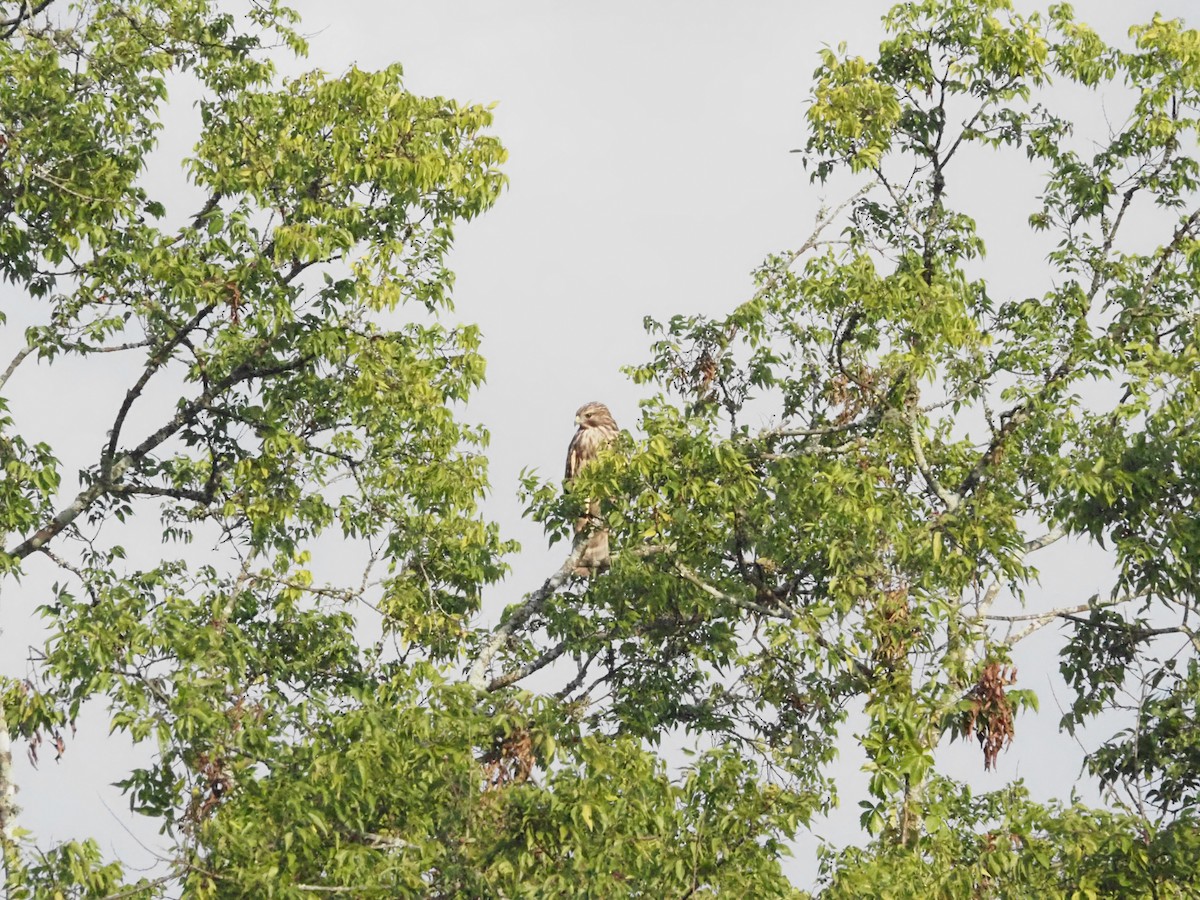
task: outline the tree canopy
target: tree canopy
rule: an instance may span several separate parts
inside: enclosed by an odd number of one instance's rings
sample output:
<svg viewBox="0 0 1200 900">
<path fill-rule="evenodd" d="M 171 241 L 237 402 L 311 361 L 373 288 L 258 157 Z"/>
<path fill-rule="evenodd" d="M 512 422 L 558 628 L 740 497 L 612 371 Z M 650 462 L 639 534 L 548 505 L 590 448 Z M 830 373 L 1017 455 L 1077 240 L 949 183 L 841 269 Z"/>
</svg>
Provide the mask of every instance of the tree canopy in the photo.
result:
<svg viewBox="0 0 1200 900">
<path fill-rule="evenodd" d="M 488 210 L 504 188 L 504 154 L 487 109 L 408 92 L 400 68 L 280 78 L 272 59 L 306 51 L 296 15 L 276 0 L 232 6 L 204 0 L 0 3 L 0 274 L 30 322 L 0 380 L 0 576 L 14 583 L 39 563 L 62 570 L 40 609 L 48 635 L 27 678 L 6 669 L 0 685 L 0 830 L 7 897 L 228 897 L 804 896 L 784 875 L 789 842 L 837 801 L 834 756 L 851 741 L 866 751 L 871 800 L 862 806 L 863 846 L 826 849 L 817 894 L 832 897 L 1188 897 L 1200 862 L 1197 589 L 1200 572 L 1200 162 L 1200 34 L 1157 16 L 1111 46 L 1063 4 L 1023 16 L 1003 0 L 900 3 L 886 17 L 887 37 L 870 58 L 828 48 L 815 71 L 802 159 L 815 181 L 845 192 L 801 246 L 765 259 L 745 300 L 726 315 L 647 320 L 652 353 L 628 374 L 645 389 L 641 421 L 573 480 L 525 478 L 526 512 L 560 541 L 597 497 L 613 548 L 611 570 L 587 579 L 574 574 L 585 539 L 563 540 L 563 565 L 487 629 L 480 602 L 518 548 L 481 514 L 488 435 L 461 412 L 485 372 L 476 328 L 450 324 L 452 275 L 446 261 L 456 226 Z M 159 822 L 174 852 L 151 874 L 106 857 L 95 839 L 48 844 L 22 828 L 8 741 L 58 753 L 86 703 L 147 752 L 120 783 L 134 812 Z M 1047 624 L 1062 630 L 1060 670 L 1075 692 L 1060 727 L 1110 729 L 1084 765 L 1113 798 L 1106 808 L 1032 796 L 1020 782 L 982 795 L 948 777 L 937 754 L 951 740 L 978 740 L 985 768 L 1014 740 L 1038 697 L 1018 684 L 1012 648 Z M 79 438 L 88 462 L 73 480 L 54 448 L 6 413 L 28 357 L 83 373 L 120 371 L 104 433 Z M 981 211 L 955 207 L 961 186 L 992 170 L 1029 185 L 1027 228 L 1047 247 L 1018 292 L 988 266 Z M 1046 608 L 1032 591 L 1039 552 L 1068 536 L 1110 551 L 1113 590 Z M 186 83 L 199 94 L 200 140 L 184 161 L 196 206 L 152 193 L 146 175 L 171 90 Z M 1125 102 L 1100 133 L 1083 133 L 1078 110 L 1105 88 Z M 676 766 L 658 748 L 674 734 L 705 736 L 714 747 Z"/>
</svg>

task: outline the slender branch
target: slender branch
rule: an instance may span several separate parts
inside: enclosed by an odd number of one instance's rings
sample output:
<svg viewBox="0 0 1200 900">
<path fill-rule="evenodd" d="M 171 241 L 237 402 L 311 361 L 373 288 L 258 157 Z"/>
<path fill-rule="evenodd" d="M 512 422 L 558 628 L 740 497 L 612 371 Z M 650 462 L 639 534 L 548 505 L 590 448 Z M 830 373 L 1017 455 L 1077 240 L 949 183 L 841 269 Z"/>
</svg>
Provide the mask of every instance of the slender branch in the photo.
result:
<svg viewBox="0 0 1200 900">
<path fill-rule="evenodd" d="M 4 372 L 0 377 L 0 389 L 2 389 L 17 368 L 36 348 L 32 346 L 27 346 L 17 353 Z"/>
<path fill-rule="evenodd" d="M 486 653 L 488 663 L 512 634 L 531 617 L 541 611 L 547 599 L 565 582 L 565 578 L 550 586 L 563 573 L 572 574 L 579 558 L 586 549 L 586 542 L 580 542 L 561 569 L 537 591 L 527 597 L 524 605 L 512 617 L 523 616 L 517 623 L 510 619 L 501 628 L 511 626 L 500 639 L 501 629 L 497 631 L 471 669 L 468 682 L 478 689 L 493 692 L 515 683 L 544 668 L 562 656 L 568 648 L 568 641 L 561 641 L 522 666 L 499 675 L 484 683 L 487 663 L 480 663 Z M 561 699 L 579 686 L 586 676 L 587 669 L 595 657 L 594 653 L 580 667 L 576 677 L 555 695 Z M 665 545 L 645 545 L 626 552 L 638 558 L 645 558 L 671 551 L 673 547 Z M 607 640 L 614 632 L 606 631 L 594 636 L 601 642 Z M 617 559 L 622 554 L 614 553 L 612 558 Z M 648 627 L 662 622 L 656 619 Z"/>
<path fill-rule="evenodd" d="M 598 650 L 588 655 L 587 659 L 580 662 L 576 676 L 561 689 L 555 693 L 555 697 L 560 700 L 564 699 L 580 687 L 585 679 L 591 665 L 598 655 Z"/>
<path fill-rule="evenodd" d="M 47 547 L 41 547 L 40 552 L 61 568 L 75 575 L 89 594 L 94 605 L 99 604 L 99 597 L 92 585 L 81 570 L 77 567 L 56 555 Z"/>
<path fill-rule="evenodd" d="M 1066 536 L 1066 530 L 1061 526 L 1056 526 L 1047 533 L 1026 542 L 1021 559 L 1022 564 L 1030 554 L 1049 546 Z M 976 607 L 976 614 L 978 618 L 993 618 L 987 615 L 999 594 L 1002 586 L 998 579 L 993 581 Z"/>
<path fill-rule="evenodd" d="M 118 487 L 120 480 L 130 468 L 144 459 L 148 454 L 203 411 L 209 408 L 220 393 L 240 383 L 257 378 L 267 378 L 300 368 L 311 362 L 307 356 L 268 368 L 257 368 L 247 363 L 237 367 L 225 378 L 211 385 L 193 400 L 179 408 L 174 416 L 132 450 L 124 454 L 112 464 L 106 478 L 99 479 L 77 495 L 73 502 L 58 512 L 50 522 L 7 554 L 16 559 L 21 559 L 40 549 L 72 523 L 100 497 Z"/>
<path fill-rule="evenodd" d="M 781 452 L 763 452 L 756 454 L 756 458 L 770 461 L 774 461 L 798 458 L 806 455 L 823 456 L 836 456 L 849 451 L 860 444 L 860 440 L 856 438 L 832 447 L 816 444 L 804 444 L 798 449 Z"/>
<path fill-rule="evenodd" d="M 524 600 L 495 631 L 470 667 L 467 680 L 468 684 L 480 691 L 488 690 L 487 670 L 496 656 L 518 630 L 543 609 L 546 603 L 573 575 L 582 558 L 587 545 L 586 541 L 577 541 L 571 553 L 556 572 L 547 579 L 541 587 L 527 595 Z"/>
<path fill-rule="evenodd" d="M 781 426 L 776 428 L 763 430 L 758 435 L 759 439 L 767 440 L 777 437 L 816 437 L 846 432 L 859 427 L 861 423 L 852 421 L 842 424 L 811 428 L 789 427 Z"/>
<path fill-rule="evenodd" d="M 905 419 L 908 431 L 910 445 L 916 465 L 931 491 L 939 498 L 950 512 L 954 512 L 960 504 L 962 499 L 961 494 L 949 491 L 939 483 L 926 459 L 914 416 L 908 415 Z"/>
<path fill-rule="evenodd" d="M 188 500 L 204 506 L 213 502 L 214 492 L 210 490 L 202 491 L 184 488 L 178 488 L 150 485 L 138 485 L 127 484 L 113 486 L 109 492 L 114 496 L 130 497 L 135 496 L 155 496 L 181 500 Z"/>
<path fill-rule="evenodd" d="M 68 345 L 70 349 L 83 354 L 112 353 L 121 352 L 148 347 L 152 345 L 152 341 L 148 339 L 109 346 L 90 346 L 80 343 Z"/>
<path fill-rule="evenodd" d="M 1137 627 L 1124 623 L 1119 624 L 1103 622 L 1095 623 L 1074 613 L 1064 613 L 1059 617 L 1081 624 L 1089 625 L 1094 624 L 1112 630 L 1124 630 L 1136 639 L 1142 639 L 1173 634 L 1181 634 L 1186 636 L 1196 649 L 1200 650 L 1200 635 L 1184 625 L 1156 628 L 1145 628 Z"/>
<path fill-rule="evenodd" d="M 872 180 L 832 210 L 822 208 L 818 214 L 812 233 L 799 248 L 785 255 L 783 269 L 787 271 L 801 256 L 820 245 L 820 236 L 831 223 L 849 206 L 864 196 L 877 184 Z M 755 292 L 750 302 L 760 299 L 776 286 L 775 279 L 770 279 Z"/>
<path fill-rule="evenodd" d="M 691 569 L 677 560 L 672 562 L 679 575 L 685 580 L 699 588 L 710 596 L 745 610 L 753 612 L 767 617 L 792 620 L 793 616 L 790 612 L 777 609 L 772 609 L 758 603 L 733 596 L 704 581 Z"/>
<path fill-rule="evenodd" d="M 110 472 L 124 422 L 133 404 L 141 394 L 149 380 L 167 361 L 173 351 L 202 320 L 215 308 L 215 304 L 209 304 L 200 310 L 183 326 L 158 350 L 151 355 L 142 374 L 137 381 L 128 391 L 112 427 L 108 444 L 101 458 L 101 466 L 102 480 L 111 481 Z"/>
<path fill-rule="evenodd" d="M 1147 592 L 1140 592 L 1100 603 L 1098 594 L 1093 594 L 1086 603 L 1071 606 L 1067 606 L 1041 612 L 1012 615 L 986 615 L 981 617 L 989 621 L 1010 623 L 1010 629 L 1005 641 L 1010 647 L 1058 619 L 1085 621 L 1076 618 L 1077 614 L 1094 609 L 1103 609 L 1118 606 L 1144 596 Z M 1030 623 L 1015 634 L 1011 629 L 1011 623 L 1026 622 Z"/>
<path fill-rule="evenodd" d="M 1016 622 L 1051 619 L 1070 613 L 1084 612 L 1092 608 L 1095 597 L 1092 601 L 1072 606 L 1066 606 L 1041 612 L 1012 615 L 1003 615 L 989 614 L 984 617 L 989 621 L 1004 622 Z"/>
<path fill-rule="evenodd" d="M 1200 220 L 1200 207 L 1191 213 L 1175 231 L 1171 240 L 1165 247 L 1159 248 L 1157 261 L 1140 292 L 1137 305 L 1128 310 L 1129 319 L 1117 329 L 1116 336 L 1120 341 L 1127 337 L 1133 321 L 1137 317 L 1145 313 L 1150 293 L 1161 281 L 1168 260 L 1172 254 L 1179 250 L 1184 239 L 1190 237 Z"/>
</svg>

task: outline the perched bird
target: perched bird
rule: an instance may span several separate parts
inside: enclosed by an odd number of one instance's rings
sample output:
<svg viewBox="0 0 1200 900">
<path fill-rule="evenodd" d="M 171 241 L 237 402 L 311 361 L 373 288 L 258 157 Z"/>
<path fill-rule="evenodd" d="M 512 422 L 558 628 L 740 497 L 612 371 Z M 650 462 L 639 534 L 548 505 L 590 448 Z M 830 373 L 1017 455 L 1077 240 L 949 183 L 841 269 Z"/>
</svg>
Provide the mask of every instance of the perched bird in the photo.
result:
<svg viewBox="0 0 1200 900">
<path fill-rule="evenodd" d="M 575 415 L 575 422 L 578 427 L 569 445 L 565 470 L 565 478 L 568 485 L 573 482 L 580 471 L 595 459 L 601 449 L 615 439 L 619 430 L 608 408 L 602 403 L 590 402 L 579 408 Z M 574 574 L 589 575 L 609 567 L 609 537 L 607 529 L 599 526 L 600 500 L 590 499 L 587 506 L 587 514 L 576 522 L 577 542 L 586 540 L 586 545 Z"/>
</svg>

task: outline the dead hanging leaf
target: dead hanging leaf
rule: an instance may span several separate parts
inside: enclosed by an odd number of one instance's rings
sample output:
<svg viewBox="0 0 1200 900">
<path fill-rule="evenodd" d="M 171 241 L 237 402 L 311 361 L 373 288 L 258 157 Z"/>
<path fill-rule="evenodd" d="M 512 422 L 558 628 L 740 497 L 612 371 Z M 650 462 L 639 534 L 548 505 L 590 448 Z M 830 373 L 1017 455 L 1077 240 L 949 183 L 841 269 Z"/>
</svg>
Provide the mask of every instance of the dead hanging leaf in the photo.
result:
<svg viewBox="0 0 1200 900">
<path fill-rule="evenodd" d="M 485 775 L 485 791 L 497 790 L 507 785 L 523 783 L 529 779 L 536 761 L 533 749 L 532 736 L 528 729 L 522 729 L 498 739 L 492 749 L 481 758 Z"/>
<path fill-rule="evenodd" d="M 1015 735 L 1013 709 L 1004 688 L 1016 683 L 1017 675 L 1016 666 L 1004 666 L 997 662 L 992 662 L 981 671 L 978 681 L 969 694 L 970 706 L 965 732 L 968 736 L 974 733 L 979 741 L 984 753 L 985 770 L 990 770 L 995 765 L 999 752 L 1011 743 Z"/>
<path fill-rule="evenodd" d="M 695 381 L 695 392 L 699 398 L 703 399 L 708 397 L 711 391 L 711 387 L 718 374 L 718 368 L 717 363 L 713 356 L 708 350 L 704 350 L 695 364 L 693 372 Z"/>
<path fill-rule="evenodd" d="M 37 768 L 40 760 L 39 753 L 41 745 L 46 741 L 41 732 L 34 732 L 29 739 L 28 745 L 27 756 L 32 767 Z M 65 754 L 66 747 L 65 740 L 60 730 L 56 729 L 50 732 L 50 745 L 55 749 L 55 762 L 60 761 Z M 74 727 L 72 723 L 72 731 Z"/>
<path fill-rule="evenodd" d="M 902 664 L 916 635 L 916 631 L 909 622 L 910 615 L 909 594 L 907 585 L 901 583 L 890 586 L 877 595 L 874 604 L 873 629 L 876 633 L 877 643 L 872 655 L 874 663 L 891 670 Z"/>
<path fill-rule="evenodd" d="M 232 778 L 226 769 L 224 759 L 218 754 L 210 755 L 201 751 L 196 760 L 196 772 L 200 780 L 200 788 L 194 795 L 185 817 L 190 824 L 195 825 L 210 817 L 215 809 L 229 792 L 232 786 Z"/>
<path fill-rule="evenodd" d="M 236 326 L 240 325 L 240 314 L 242 302 L 242 298 L 239 283 L 231 281 L 226 284 L 230 314 L 231 323 Z"/>
</svg>

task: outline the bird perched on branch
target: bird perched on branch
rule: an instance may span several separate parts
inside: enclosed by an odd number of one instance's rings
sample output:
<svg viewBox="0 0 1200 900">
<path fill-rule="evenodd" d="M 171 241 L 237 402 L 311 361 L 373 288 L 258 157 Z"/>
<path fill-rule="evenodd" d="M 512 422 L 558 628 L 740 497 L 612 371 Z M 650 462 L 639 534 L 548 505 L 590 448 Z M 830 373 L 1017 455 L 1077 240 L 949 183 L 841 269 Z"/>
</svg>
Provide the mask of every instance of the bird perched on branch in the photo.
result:
<svg viewBox="0 0 1200 900">
<path fill-rule="evenodd" d="M 602 403 L 590 402 L 579 408 L 574 417 L 578 428 L 569 445 L 565 470 L 566 483 L 570 485 L 582 469 L 596 459 L 600 450 L 616 438 L 619 430 L 608 408 Z M 590 499 L 587 505 L 587 514 L 576 522 L 576 547 L 580 541 L 587 541 L 575 571 L 576 575 L 588 575 L 609 568 L 609 534 L 600 521 L 600 500 Z"/>
</svg>

